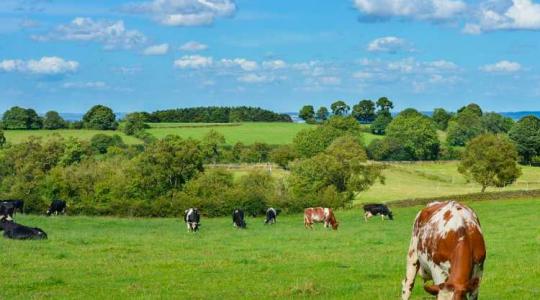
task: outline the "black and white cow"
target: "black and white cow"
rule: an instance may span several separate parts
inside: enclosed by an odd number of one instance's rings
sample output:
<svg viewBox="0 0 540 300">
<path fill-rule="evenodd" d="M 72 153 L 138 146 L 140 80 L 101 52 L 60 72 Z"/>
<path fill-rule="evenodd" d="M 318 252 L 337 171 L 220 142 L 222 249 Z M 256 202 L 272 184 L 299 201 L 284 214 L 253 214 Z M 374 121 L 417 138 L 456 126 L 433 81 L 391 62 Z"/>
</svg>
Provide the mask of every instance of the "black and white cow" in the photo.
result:
<svg viewBox="0 0 540 300">
<path fill-rule="evenodd" d="M 0 205 L 0 218 L 6 219 L 8 220 L 12 220 L 14 214 L 15 208 L 13 204 L 8 202 L 4 203 L 5 202 L 1 202 Z"/>
<path fill-rule="evenodd" d="M 65 201 L 61 200 L 53 200 L 50 205 L 47 211 L 47 216 L 49 216 L 53 214 L 58 215 L 59 213 L 64 214 L 65 214 L 66 208 L 67 206 Z"/>
<path fill-rule="evenodd" d="M 24 202 L 23 200 L 19 200 L 15 199 L 17 200 L 2 200 L 1 199 L 0 204 L 11 204 L 14 208 L 14 214 L 18 212 L 23 213 L 25 212 L 23 210 L 24 206 Z"/>
<path fill-rule="evenodd" d="M 273 208 L 268 208 L 266 212 L 266 215 L 265 224 L 272 224 L 276 223 L 276 218 L 279 212 L 279 211 Z"/>
<path fill-rule="evenodd" d="M 244 217 L 244 211 L 240 209 L 235 209 L 232 214 L 233 224 L 234 227 L 239 228 L 245 229 L 247 225 L 245 222 Z"/>
<path fill-rule="evenodd" d="M 372 216 L 381 215 L 381 217 L 384 221 L 384 216 L 386 216 L 391 220 L 393 220 L 393 216 L 391 211 L 390 210 L 386 205 L 382 204 L 367 204 L 363 206 L 364 212 L 364 216 L 366 223 L 369 217 L 370 219 Z"/>
<path fill-rule="evenodd" d="M 193 232 L 198 231 L 200 224 L 200 214 L 197 208 L 188 208 L 190 209 L 186 210 L 185 209 L 184 220 L 187 226 L 188 232 Z"/>
<path fill-rule="evenodd" d="M 0 231 L 4 230 L 3 236 L 6 238 L 23 240 L 30 239 L 34 240 L 47 239 L 47 235 L 42 229 L 38 228 L 34 228 L 18 224 L 14 222 L 3 217 L 0 217 Z"/>
</svg>

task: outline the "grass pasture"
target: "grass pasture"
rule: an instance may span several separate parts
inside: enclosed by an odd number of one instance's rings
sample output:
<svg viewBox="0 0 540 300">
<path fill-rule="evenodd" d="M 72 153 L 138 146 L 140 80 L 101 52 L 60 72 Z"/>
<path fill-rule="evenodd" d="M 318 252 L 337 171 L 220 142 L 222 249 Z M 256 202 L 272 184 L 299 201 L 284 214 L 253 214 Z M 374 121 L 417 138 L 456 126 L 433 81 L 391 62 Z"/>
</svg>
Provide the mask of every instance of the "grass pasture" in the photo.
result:
<svg viewBox="0 0 540 300">
<path fill-rule="evenodd" d="M 302 215 L 279 216 L 277 225 L 264 226 L 261 219 L 247 218 L 248 229 L 244 231 L 232 228 L 229 218 L 203 219 L 201 232 L 188 234 L 183 223 L 174 219 L 128 219 L 106 218 L 20 216 L 19 222 L 43 228 L 49 235 L 48 241 L 16 241 L 0 239 L 2 278 L 0 282 L 0 299 L 43 299 L 48 298 L 69 299 L 139 299 L 144 298 L 249 299 L 302 298 L 338 299 L 399 299 L 412 222 L 420 207 L 394 208 L 396 221 L 390 222 L 374 218 L 365 224 L 358 210 L 336 212 L 341 225 L 337 232 L 327 231 L 320 224 L 312 231 L 303 229 Z M 481 299 L 539 299 L 540 257 L 540 236 L 538 215 L 540 200 L 514 200 L 510 201 L 476 202 L 470 204 L 477 212 L 482 223 L 488 252 L 484 279 L 480 291 Z M 426 299 L 421 280 L 417 279 L 413 299 Z"/>
<path fill-rule="evenodd" d="M 15 144 L 20 143 L 26 140 L 31 136 L 47 139 L 57 134 L 65 138 L 74 137 L 79 139 L 88 141 L 95 135 L 99 133 L 103 134 L 110 135 L 118 134 L 126 144 L 139 144 L 143 142 L 135 137 L 125 135 L 123 132 L 119 131 L 91 130 L 84 129 L 80 130 L 61 129 L 59 130 L 5 130 L 4 134 L 8 142 Z"/>
</svg>

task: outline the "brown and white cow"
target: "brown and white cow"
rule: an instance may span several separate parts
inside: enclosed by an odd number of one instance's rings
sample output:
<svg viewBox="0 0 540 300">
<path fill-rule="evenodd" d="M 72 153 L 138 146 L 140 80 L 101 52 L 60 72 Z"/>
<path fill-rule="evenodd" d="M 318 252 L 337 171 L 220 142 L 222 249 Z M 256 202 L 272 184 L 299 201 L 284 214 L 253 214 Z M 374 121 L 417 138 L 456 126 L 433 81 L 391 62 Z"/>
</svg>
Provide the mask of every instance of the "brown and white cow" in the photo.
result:
<svg viewBox="0 0 540 300">
<path fill-rule="evenodd" d="M 483 270 L 483 266 L 486 255 L 485 245 L 478 218 L 472 209 L 455 201 L 431 203 L 418 214 L 415 221 L 407 259 L 406 277 L 403 282 L 402 293 L 402 299 L 409 299 L 417 273 L 426 281 L 432 279 L 434 284 L 424 286 L 424 290 L 440 299 L 477 299 Z"/>
<path fill-rule="evenodd" d="M 339 225 L 331 208 L 315 207 L 317 208 L 309 208 L 305 209 L 304 214 L 304 224 L 306 228 L 312 228 L 313 223 L 317 223 L 324 222 L 324 227 L 327 228 L 330 226 L 335 230 L 337 230 Z"/>
</svg>

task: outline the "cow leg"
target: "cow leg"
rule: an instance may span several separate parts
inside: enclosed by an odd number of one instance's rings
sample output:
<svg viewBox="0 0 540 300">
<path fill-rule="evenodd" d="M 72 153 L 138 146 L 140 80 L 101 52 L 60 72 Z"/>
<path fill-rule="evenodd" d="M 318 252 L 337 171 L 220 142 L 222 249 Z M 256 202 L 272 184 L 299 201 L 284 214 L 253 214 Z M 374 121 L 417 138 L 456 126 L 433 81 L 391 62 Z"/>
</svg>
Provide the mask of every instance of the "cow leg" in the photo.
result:
<svg viewBox="0 0 540 300">
<path fill-rule="evenodd" d="M 365 221 L 366 223 L 368 219 L 367 216 L 368 213 L 366 212 L 365 211 L 364 216 Z"/>
<path fill-rule="evenodd" d="M 419 269 L 419 261 L 417 249 L 417 244 L 418 242 L 417 237 L 413 236 L 410 244 L 409 251 L 407 257 L 406 276 L 402 283 L 402 299 L 407 300 L 410 298 L 412 290 L 414 286 L 415 279 Z"/>
<path fill-rule="evenodd" d="M 191 229 L 190 226 L 189 222 L 186 222 L 188 232 L 190 232 Z"/>
<path fill-rule="evenodd" d="M 384 216 L 385 215 L 381 214 L 381 218 L 384 222 Z"/>
</svg>

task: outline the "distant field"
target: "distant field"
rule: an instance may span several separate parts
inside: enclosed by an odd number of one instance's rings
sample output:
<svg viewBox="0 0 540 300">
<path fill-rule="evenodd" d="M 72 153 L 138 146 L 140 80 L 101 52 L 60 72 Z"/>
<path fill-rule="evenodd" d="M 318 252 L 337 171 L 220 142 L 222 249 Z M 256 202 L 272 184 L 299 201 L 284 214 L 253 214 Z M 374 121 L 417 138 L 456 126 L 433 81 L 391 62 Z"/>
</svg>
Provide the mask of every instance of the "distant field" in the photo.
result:
<svg viewBox="0 0 540 300">
<path fill-rule="evenodd" d="M 301 215 L 278 216 L 278 224 L 264 227 L 262 218 L 247 218 L 248 230 L 237 230 L 232 227 L 230 218 L 202 219 L 201 231 L 195 234 L 187 233 L 183 222 L 178 219 L 134 219 L 71 217 L 18 216 L 18 222 L 43 228 L 50 235 L 47 241 L 16 241 L 0 238 L 2 277 L 0 281 L 0 299 L 283 299 L 399 299 L 412 225 L 415 215 L 422 207 L 394 208 L 395 221 L 383 221 L 375 217 L 365 224 L 359 209 L 335 212 L 341 227 L 336 231 L 325 230 L 320 224 L 313 230 L 304 229 Z M 486 241 L 487 257 L 480 292 L 480 299 L 540 299 L 538 280 L 540 276 L 540 238 L 538 227 L 539 199 L 470 203 L 479 216 Z M 423 291 L 421 278 L 417 278 L 412 299 L 434 299 Z"/>
<path fill-rule="evenodd" d="M 123 140 L 126 144 L 135 144 L 142 143 L 139 139 L 126 135 L 119 131 L 111 131 L 89 130 L 72 130 L 64 129 L 62 130 L 5 130 L 4 133 L 6 138 L 8 142 L 16 144 L 26 140 L 31 136 L 40 137 L 45 139 L 49 138 L 54 135 L 57 134 L 65 138 L 70 137 L 74 137 L 78 138 L 82 140 L 89 140 L 96 134 L 100 133 L 104 134 L 111 135 L 117 134 L 121 136 Z"/>
</svg>

